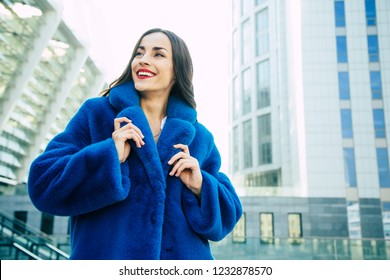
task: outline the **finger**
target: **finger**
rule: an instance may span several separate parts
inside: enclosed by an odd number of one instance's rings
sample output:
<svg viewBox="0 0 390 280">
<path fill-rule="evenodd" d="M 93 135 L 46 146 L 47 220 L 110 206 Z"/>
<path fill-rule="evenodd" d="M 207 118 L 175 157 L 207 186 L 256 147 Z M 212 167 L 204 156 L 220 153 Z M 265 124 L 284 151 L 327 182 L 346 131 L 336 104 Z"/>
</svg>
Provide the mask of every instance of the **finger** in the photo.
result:
<svg viewBox="0 0 390 280">
<path fill-rule="evenodd" d="M 125 122 L 127 123 L 131 123 L 132 121 L 126 117 L 123 117 L 119 118 L 115 118 L 114 121 L 114 130 L 117 130 L 121 128 L 121 123 Z"/>
<path fill-rule="evenodd" d="M 119 130 L 114 132 L 113 135 L 114 140 L 118 140 L 124 142 L 128 140 L 133 140 L 136 144 L 137 147 L 140 147 L 145 144 L 141 136 L 137 132 L 132 129 L 123 131 Z"/>
<path fill-rule="evenodd" d="M 134 125 L 135 124 L 129 123 L 124 126 L 123 126 L 117 130 L 117 132 L 121 132 L 120 133 L 128 131 L 132 131 L 133 132 L 134 130 L 134 133 L 138 134 L 141 139 L 145 137 L 144 136 L 139 128 Z"/>
<path fill-rule="evenodd" d="M 142 138 L 144 138 L 144 136 L 141 130 L 136 126 L 132 123 L 128 123 L 126 126 L 126 128 L 130 128 L 137 132 L 140 136 Z"/>
<path fill-rule="evenodd" d="M 178 176 L 177 173 L 177 171 L 181 166 L 183 162 L 183 160 L 181 159 L 177 161 L 172 168 L 171 172 L 169 173 L 172 177 L 174 175 Z"/>
<path fill-rule="evenodd" d="M 169 166 L 170 165 L 172 165 L 173 164 L 180 159 L 189 156 L 183 152 L 180 152 L 176 154 L 168 161 Z"/>
<path fill-rule="evenodd" d="M 133 136 L 134 134 L 134 138 L 135 136 L 138 141 L 139 139 L 139 143 L 143 145 L 145 144 L 143 140 L 144 138 L 144 136 L 141 131 L 137 128 L 136 129 L 132 128 L 130 129 L 132 130 L 130 130 L 132 134 Z"/>
<path fill-rule="evenodd" d="M 192 163 L 188 160 L 180 160 L 180 164 L 177 164 L 177 167 L 174 173 L 176 177 L 179 177 L 182 171 L 184 171 L 186 169 L 191 169 L 192 167 Z M 175 166 L 176 168 L 176 165 Z"/>
<path fill-rule="evenodd" d="M 173 146 L 174 148 L 179 149 L 180 149 L 185 153 L 189 155 L 190 155 L 189 149 L 187 145 L 181 144 L 177 144 Z"/>
<path fill-rule="evenodd" d="M 137 131 L 134 130 L 130 130 L 126 132 L 126 138 L 130 140 L 133 140 L 138 148 L 139 148 L 145 144 L 142 138 Z"/>
</svg>

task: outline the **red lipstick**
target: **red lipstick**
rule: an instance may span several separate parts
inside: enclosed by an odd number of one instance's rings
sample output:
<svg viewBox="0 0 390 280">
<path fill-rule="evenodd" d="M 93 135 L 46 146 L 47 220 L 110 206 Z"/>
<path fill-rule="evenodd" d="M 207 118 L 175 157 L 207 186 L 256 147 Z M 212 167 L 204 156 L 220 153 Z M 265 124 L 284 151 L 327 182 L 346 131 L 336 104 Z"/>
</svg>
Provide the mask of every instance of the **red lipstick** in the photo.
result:
<svg viewBox="0 0 390 280">
<path fill-rule="evenodd" d="M 136 73 L 138 78 L 141 79 L 145 79 L 154 77 L 156 74 L 153 72 L 149 70 L 144 68 L 139 68 L 141 69 L 138 69 Z"/>
</svg>

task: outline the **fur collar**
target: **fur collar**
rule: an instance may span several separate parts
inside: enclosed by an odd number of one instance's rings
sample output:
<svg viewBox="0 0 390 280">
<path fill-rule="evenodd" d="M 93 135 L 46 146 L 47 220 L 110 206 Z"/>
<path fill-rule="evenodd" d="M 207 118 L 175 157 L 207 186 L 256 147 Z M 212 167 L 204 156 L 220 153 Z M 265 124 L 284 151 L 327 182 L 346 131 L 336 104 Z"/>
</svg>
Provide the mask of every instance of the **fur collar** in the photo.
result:
<svg viewBox="0 0 390 280">
<path fill-rule="evenodd" d="M 139 106 L 140 102 L 140 97 L 139 92 L 135 89 L 132 81 L 129 81 L 113 88 L 110 90 L 109 99 L 111 104 L 120 111 L 128 107 L 133 106 Z M 197 113 L 195 109 L 193 108 L 183 100 L 175 96 L 171 95 L 169 98 L 167 109 L 167 116 L 170 118 L 178 118 L 193 123 L 196 121 Z"/>
<path fill-rule="evenodd" d="M 128 117 L 135 125 L 141 129 L 145 137 L 144 139 L 145 145 L 138 149 L 131 140 L 130 142 L 131 146 L 143 163 L 150 180 L 151 185 L 156 189 L 165 189 L 165 179 L 169 171 L 170 167 L 167 163 L 170 158 L 179 151 L 172 146 L 179 143 L 189 146 L 192 142 L 196 133 L 194 125 L 196 121 L 197 112 L 186 102 L 175 96 L 170 96 L 168 101 L 167 110 L 167 119 L 163 130 L 156 145 L 146 117 L 140 105 L 140 98 L 139 94 L 134 87 L 133 82 L 127 82 L 111 89 L 109 96 L 109 100 L 112 106 L 119 110 L 117 117 Z"/>
</svg>

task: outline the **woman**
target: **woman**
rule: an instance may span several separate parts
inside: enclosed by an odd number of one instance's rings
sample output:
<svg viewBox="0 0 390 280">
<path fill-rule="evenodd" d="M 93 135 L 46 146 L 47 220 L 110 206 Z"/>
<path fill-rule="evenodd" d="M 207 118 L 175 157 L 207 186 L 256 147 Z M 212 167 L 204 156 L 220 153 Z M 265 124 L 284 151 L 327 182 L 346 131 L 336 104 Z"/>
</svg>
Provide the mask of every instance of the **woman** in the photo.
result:
<svg viewBox="0 0 390 280">
<path fill-rule="evenodd" d="M 136 45 L 128 65 L 122 75 L 103 92 L 103 96 L 87 100 L 71 120 L 65 130 L 51 141 L 44 152 L 31 165 L 28 183 L 30 198 L 39 210 L 56 215 L 70 216 L 71 259 L 213 259 L 208 242 L 221 240 L 232 230 L 242 213 L 240 201 L 227 176 L 219 172 L 221 161 L 211 133 L 197 121 L 192 83 L 193 72 L 191 59 L 185 43 L 174 32 L 158 29 L 152 29 L 143 34 Z"/>
</svg>

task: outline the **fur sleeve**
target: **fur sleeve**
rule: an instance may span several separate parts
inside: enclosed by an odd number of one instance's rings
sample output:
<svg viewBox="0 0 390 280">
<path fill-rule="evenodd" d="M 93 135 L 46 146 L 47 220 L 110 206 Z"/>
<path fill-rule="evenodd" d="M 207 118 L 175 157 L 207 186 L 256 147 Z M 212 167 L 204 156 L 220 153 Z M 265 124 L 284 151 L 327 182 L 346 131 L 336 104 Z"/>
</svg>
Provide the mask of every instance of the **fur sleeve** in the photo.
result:
<svg viewBox="0 0 390 280">
<path fill-rule="evenodd" d="M 230 181 L 227 176 L 219 171 L 221 162 L 219 153 L 214 143 L 202 170 L 203 182 L 200 202 L 189 189 L 183 189 L 183 206 L 186 217 L 192 229 L 204 238 L 213 241 L 218 241 L 222 239 L 231 232 L 242 214 L 242 208 L 241 203 Z"/>
<path fill-rule="evenodd" d="M 71 120 L 65 130 L 54 138 L 48 145 L 45 151 L 33 161 L 30 168 L 28 180 L 28 188 L 30 197 L 33 203 L 39 210 L 56 215 L 72 216 L 92 211 L 122 200 L 127 196 L 130 186 L 127 162 L 123 164 L 119 163 L 114 143 L 111 138 L 95 143 L 91 143 L 89 114 L 93 111 L 87 105 L 87 100 Z"/>
</svg>

